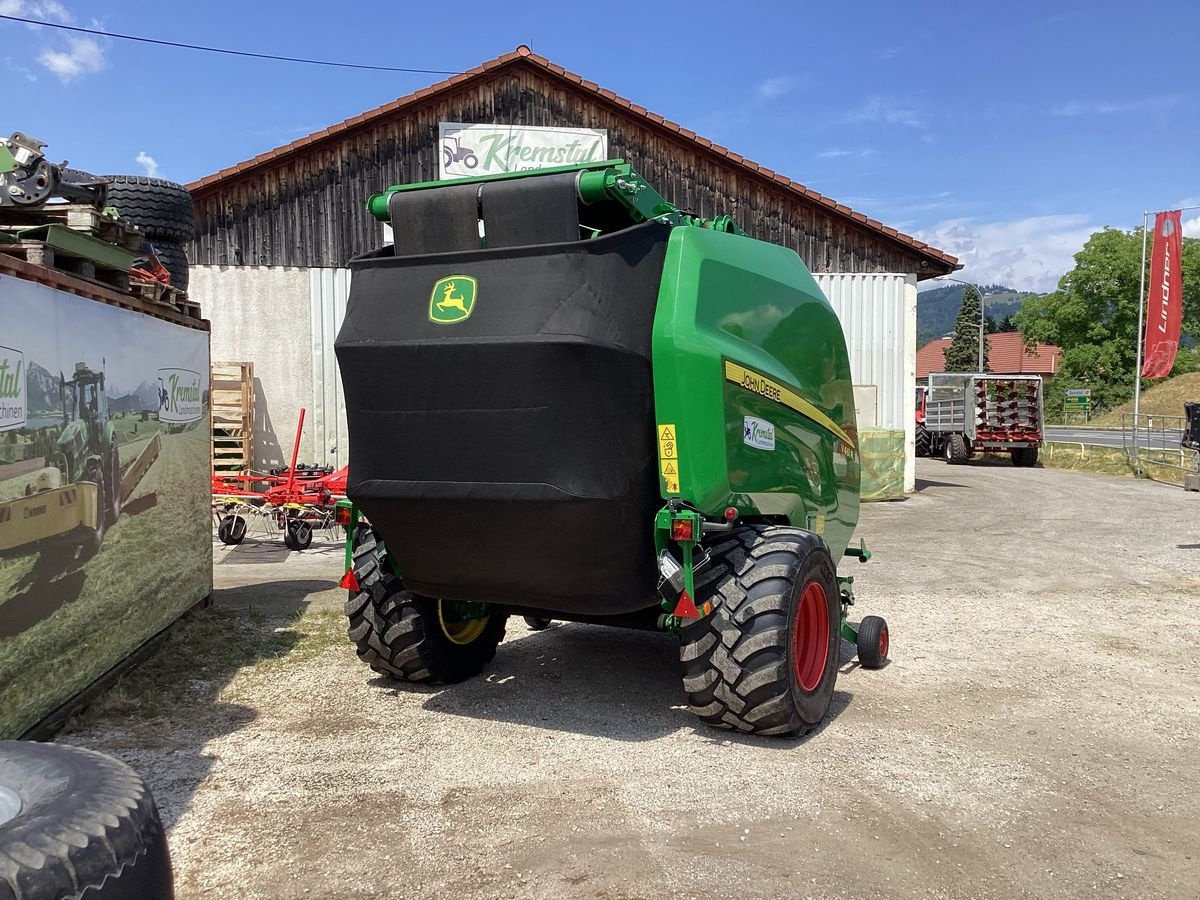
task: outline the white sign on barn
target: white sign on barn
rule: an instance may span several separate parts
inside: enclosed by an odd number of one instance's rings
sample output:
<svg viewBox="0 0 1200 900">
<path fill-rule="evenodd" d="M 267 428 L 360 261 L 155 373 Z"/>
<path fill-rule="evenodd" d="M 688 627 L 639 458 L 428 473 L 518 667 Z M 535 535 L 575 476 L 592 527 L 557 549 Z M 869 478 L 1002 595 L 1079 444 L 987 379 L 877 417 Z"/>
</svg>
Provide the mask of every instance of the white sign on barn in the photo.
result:
<svg viewBox="0 0 1200 900">
<path fill-rule="evenodd" d="M 451 123 L 439 123 L 439 180 L 514 172 L 602 161 L 608 158 L 607 130 L 593 129 Z"/>
</svg>

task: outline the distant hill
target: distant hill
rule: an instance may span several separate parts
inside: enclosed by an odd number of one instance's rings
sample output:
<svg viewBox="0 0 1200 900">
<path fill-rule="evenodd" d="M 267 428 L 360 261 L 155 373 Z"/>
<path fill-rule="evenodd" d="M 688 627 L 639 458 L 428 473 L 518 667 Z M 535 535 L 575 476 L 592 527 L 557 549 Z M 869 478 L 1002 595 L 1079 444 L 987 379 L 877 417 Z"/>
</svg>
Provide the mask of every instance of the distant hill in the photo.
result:
<svg viewBox="0 0 1200 900">
<path fill-rule="evenodd" d="M 59 388 L 59 376 L 50 372 L 36 362 L 30 361 L 26 379 L 26 405 L 31 416 L 61 415 L 61 402 Z"/>
<path fill-rule="evenodd" d="M 960 308 L 965 285 L 951 284 L 918 292 L 917 313 L 918 347 L 932 340 L 943 336 L 952 331 Z M 997 323 L 1019 310 L 1025 297 L 1033 296 L 1033 292 L 1020 292 L 1001 285 L 981 285 L 984 298 L 984 312 Z"/>
<path fill-rule="evenodd" d="M 1142 391 L 1139 409 L 1143 415 L 1168 416 L 1184 416 L 1184 402 L 1200 402 L 1200 372 L 1177 375 Z M 1131 400 L 1091 420 L 1092 424 L 1121 427 L 1124 416 L 1133 412 L 1133 404 Z"/>
<path fill-rule="evenodd" d="M 139 412 L 143 410 L 157 411 L 159 404 L 159 399 L 156 385 L 144 381 L 135 391 L 116 398 L 109 397 L 109 409 L 114 412 Z"/>
</svg>

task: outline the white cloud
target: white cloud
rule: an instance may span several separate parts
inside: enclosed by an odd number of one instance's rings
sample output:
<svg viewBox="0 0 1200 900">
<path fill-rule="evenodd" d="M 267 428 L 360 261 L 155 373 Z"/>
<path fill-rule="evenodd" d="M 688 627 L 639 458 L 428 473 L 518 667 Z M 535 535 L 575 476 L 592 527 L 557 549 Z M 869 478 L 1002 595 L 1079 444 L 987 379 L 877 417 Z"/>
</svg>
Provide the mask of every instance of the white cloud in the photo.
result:
<svg viewBox="0 0 1200 900">
<path fill-rule="evenodd" d="M 1185 218 L 1182 222 L 1184 237 L 1200 237 L 1200 215 L 1197 216 L 1189 219 Z"/>
<path fill-rule="evenodd" d="M 140 150 L 134 161 L 144 169 L 146 175 L 150 177 L 157 177 L 159 174 L 159 165 L 155 158 Z"/>
<path fill-rule="evenodd" d="M 5 57 L 4 60 L 7 68 L 23 78 L 27 81 L 33 83 L 37 81 L 36 75 L 27 67 L 16 62 L 9 57 Z"/>
<path fill-rule="evenodd" d="M 1051 112 L 1056 116 L 1073 117 L 1096 115 L 1107 115 L 1130 112 L 1149 111 L 1166 111 L 1180 104 L 1185 99 L 1180 94 L 1158 97 L 1150 97 L 1129 101 L 1071 101 L 1053 108 Z"/>
<path fill-rule="evenodd" d="M 879 59 L 884 60 L 889 60 L 898 56 L 902 49 L 898 47 L 888 47 L 879 53 Z"/>
<path fill-rule="evenodd" d="M 28 18 L 65 23 L 73 22 L 73 16 L 58 0 L 0 0 L 0 14 Z"/>
<path fill-rule="evenodd" d="M 919 239 L 958 257 L 965 268 L 955 276 L 981 283 L 1000 283 L 1017 289 L 1044 292 L 1055 288 L 1060 277 L 1072 268 L 1074 256 L 1092 234 L 1101 229 L 1085 214 L 1062 214 L 988 223 L 963 218 L 946 220 L 915 233 Z"/>
<path fill-rule="evenodd" d="M 909 103 L 893 98 L 876 95 L 867 99 L 859 109 L 846 115 L 843 120 L 848 124 L 863 123 L 886 124 L 893 125 L 897 124 L 922 129 L 926 124 L 923 116 Z"/>
<path fill-rule="evenodd" d="M 761 82 L 757 87 L 757 94 L 764 99 L 774 99 L 783 96 L 796 88 L 796 79 L 791 77 L 774 77 Z"/>
<path fill-rule="evenodd" d="M 816 158 L 827 159 L 849 157 L 865 158 L 876 155 L 878 151 L 870 148 L 858 150 L 854 150 L 835 148 L 819 152 Z"/>
<path fill-rule="evenodd" d="M 47 48 L 39 54 L 38 61 L 64 82 L 69 82 L 84 75 L 100 72 L 107 66 L 103 49 L 97 41 L 90 37 L 73 36 L 66 38 L 67 50 L 54 50 Z"/>
</svg>

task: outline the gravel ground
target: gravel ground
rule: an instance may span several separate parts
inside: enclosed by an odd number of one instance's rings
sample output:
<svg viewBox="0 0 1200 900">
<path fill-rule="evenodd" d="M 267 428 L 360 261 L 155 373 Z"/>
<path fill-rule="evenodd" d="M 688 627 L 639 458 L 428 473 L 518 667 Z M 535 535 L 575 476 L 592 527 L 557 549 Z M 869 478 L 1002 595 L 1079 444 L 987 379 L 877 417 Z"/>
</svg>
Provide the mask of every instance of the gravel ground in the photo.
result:
<svg viewBox="0 0 1200 900">
<path fill-rule="evenodd" d="M 918 461 L 919 494 L 903 502 L 867 506 L 859 529 L 877 555 L 870 565 L 844 564 L 858 576 L 859 614 L 880 613 L 890 620 L 893 662 L 881 672 L 858 669 L 846 645 L 831 716 L 824 727 L 802 740 L 742 738 L 697 727 L 683 706 L 674 643 L 670 637 L 575 625 L 529 633 L 518 619 L 484 677 L 449 689 L 398 688 L 361 666 L 327 614 L 329 641 L 239 670 L 227 683 L 199 686 L 198 699 L 154 719 L 102 718 L 69 739 L 124 758 L 147 777 L 168 823 L 180 897 L 591 897 L 1195 897 L 1200 879 L 1200 817 L 1191 790 L 1200 780 L 1200 671 L 1196 627 L 1200 614 L 1200 496 L 1158 484 L 1051 470 Z M 218 603 L 265 613 L 258 627 L 287 630 L 290 613 L 338 609 L 341 556 L 333 546 L 287 557 L 274 547 L 246 546 L 217 554 Z"/>
</svg>

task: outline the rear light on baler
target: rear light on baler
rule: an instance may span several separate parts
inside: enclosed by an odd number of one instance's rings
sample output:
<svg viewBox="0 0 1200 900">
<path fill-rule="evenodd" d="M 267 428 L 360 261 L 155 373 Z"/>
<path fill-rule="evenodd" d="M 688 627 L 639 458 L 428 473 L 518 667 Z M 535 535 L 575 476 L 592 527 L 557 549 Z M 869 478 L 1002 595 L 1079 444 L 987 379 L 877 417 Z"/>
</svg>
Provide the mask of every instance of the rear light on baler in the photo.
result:
<svg viewBox="0 0 1200 900">
<path fill-rule="evenodd" d="M 671 526 L 671 539 L 677 542 L 694 541 L 694 526 L 691 519 L 677 519 L 672 521 Z"/>
<path fill-rule="evenodd" d="M 338 526 L 349 526 L 352 521 L 352 510 L 350 506 L 346 506 L 338 505 L 335 509 L 335 521 Z"/>
</svg>

